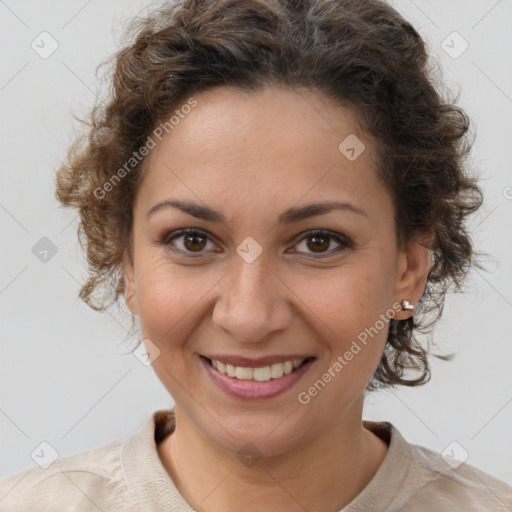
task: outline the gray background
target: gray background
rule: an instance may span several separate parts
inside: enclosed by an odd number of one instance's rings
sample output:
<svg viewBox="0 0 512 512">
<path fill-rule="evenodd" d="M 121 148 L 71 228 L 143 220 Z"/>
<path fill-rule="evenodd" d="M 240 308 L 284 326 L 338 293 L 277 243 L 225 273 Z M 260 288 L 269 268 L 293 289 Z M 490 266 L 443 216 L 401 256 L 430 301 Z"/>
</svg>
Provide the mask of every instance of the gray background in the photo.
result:
<svg viewBox="0 0 512 512">
<path fill-rule="evenodd" d="M 1 337 L 0 378 L 0 479 L 35 465 L 30 455 L 42 440 L 50 443 L 62 457 L 120 439 L 135 431 L 155 409 L 171 406 L 172 400 L 150 368 L 142 365 L 121 342 L 128 324 L 126 317 L 114 309 L 103 315 L 91 310 L 77 298 L 80 283 L 85 279 L 85 267 L 76 236 L 76 212 L 61 209 L 54 198 L 54 172 L 80 124 L 71 115 L 83 116 L 94 101 L 98 85 L 94 68 L 118 47 L 123 21 L 148 5 L 139 1 L 24 1 L 0 0 L 0 30 L 2 63 L 0 76 L 1 152 L 0 222 L 2 238 L 0 286 Z M 441 452 L 455 440 L 470 455 L 466 461 L 512 484 L 512 375 L 511 369 L 512 293 L 512 222 L 512 60 L 512 1 L 397 1 L 392 3 L 426 38 L 430 51 L 441 63 L 445 83 L 455 92 L 461 89 L 461 104 L 472 118 L 477 135 L 472 160 L 482 171 L 485 205 L 472 224 L 478 247 L 489 253 L 488 272 L 473 271 L 464 295 L 449 296 L 443 318 L 433 335 L 440 348 L 454 348 L 460 353 L 453 362 L 433 361 L 433 380 L 423 388 L 390 390 L 370 396 L 365 406 L 364 418 L 392 421 L 409 441 Z M 454 59 L 443 50 L 442 42 L 455 30 L 469 43 L 469 49 Z M 44 59 L 30 47 L 46 30 L 60 45 L 52 55 Z M 45 236 L 58 248 L 56 254 L 43 263 L 31 250 Z M 447 42 L 459 52 L 460 41 L 448 38 Z M 47 38 L 44 48 L 51 48 Z"/>
</svg>

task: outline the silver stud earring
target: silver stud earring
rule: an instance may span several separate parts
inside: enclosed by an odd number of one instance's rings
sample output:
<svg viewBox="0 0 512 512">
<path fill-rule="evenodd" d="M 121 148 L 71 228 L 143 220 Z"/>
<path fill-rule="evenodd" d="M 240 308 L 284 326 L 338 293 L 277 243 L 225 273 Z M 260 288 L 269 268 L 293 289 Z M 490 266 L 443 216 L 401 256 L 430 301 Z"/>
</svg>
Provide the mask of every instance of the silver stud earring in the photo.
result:
<svg viewBox="0 0 512 512">
<path fill-rule="evenodd" d="M 414 305 L 408 301 L 409 300 L 404 299 L 401 304 L 403 310 L 412 310 L 414 309 Z"/>
</svg>

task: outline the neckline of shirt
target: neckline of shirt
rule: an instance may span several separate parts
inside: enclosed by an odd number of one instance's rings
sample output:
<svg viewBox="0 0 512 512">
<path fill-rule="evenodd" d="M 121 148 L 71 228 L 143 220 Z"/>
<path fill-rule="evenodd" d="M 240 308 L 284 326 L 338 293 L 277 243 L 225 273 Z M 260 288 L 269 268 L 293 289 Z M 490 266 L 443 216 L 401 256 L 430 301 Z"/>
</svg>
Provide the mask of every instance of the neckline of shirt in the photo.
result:
<svg viewBox="0 0 512 512">
<path fill-rule="evenodd" d="M 174 431 L 174 411 L 170 410 L 160 410 L 153 412 L 138 431 L 126 438 L 121 447 L 121 469 L 128 486 L 134 491 L 141 503 L 149 510 L 156 512 L 168 511 L 170 506 L 175 512 L 190 512 L 191 507 L 180 494 L 158 455 L 157 444 Z M 409 472 L 412 458 L 410 445 L 391 423 L 363 420 L 363 426 L 382 439 L 389 446 L 386 456 L 372 479 L 357 497 L 339 512 L 355 512 L 363 509 L 369 512 L 386 509 L 396 496 L 398 491 Z"/>
</svg>

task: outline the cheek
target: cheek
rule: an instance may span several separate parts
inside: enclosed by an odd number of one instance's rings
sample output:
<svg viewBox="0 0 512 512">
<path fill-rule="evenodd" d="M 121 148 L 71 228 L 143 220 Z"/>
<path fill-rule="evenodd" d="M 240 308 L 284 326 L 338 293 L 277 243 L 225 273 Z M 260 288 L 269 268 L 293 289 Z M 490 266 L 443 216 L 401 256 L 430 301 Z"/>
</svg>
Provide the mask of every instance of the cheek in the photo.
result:
<svg viewBox="0 0 512 512">
<path fill-rule="evenodd" d="M 317 388 L 322 388 L 322 383 L 316 384 L 319 374 L 322 381 L 330 383 L 322 393 L 323 397 L 317 404 L 334 402 L 342 405 L 343 400 L 349 401 L 363 389 L 371 378 L 381 358 L 387 338 L 389 323 L 381 318 L 389 308 L 391 286 L 389 278 L 390 273 L 382 259 L 363 257 L 347 266 L 325 274 L 320 273 L 314 287 L 302 280 L 300 296 L 315 315 L 309 315 L 310 318 L 316 317 L 314 330 L 320 335 L 319 339 L 327 353 L 327 357 L 323 358 L 317 374 L 306 386 L 314 386 L 313 394 Z"/>
<path fill-rule="evenodd" d="M 141 258 L 137 287 L 141 326 L 145 337 L 154 338 L 161 343 L 165 339 L 170 340 L 175 339 L 173 332 L 179 328 L 180 324 L 191 312 L 204 293 L 203 291 L 191 283 L 190 278 L 164 262 L 150 261 L 144 262 Z"/>
<path fill-rule="evenodd" d="M 310 295 L 307 303 L 316 314 L 319 320 L 315 329 L 319 334 L 324 333 L 320 340 L 327 355 L 321 359 L 318 370 L 304 384 L 300 390 L 307 399 L 315 402 L 315 406 L 334 421 L 335 416 L 350 406 L 351 402 L 361 393 L 374 373 L 382 356 L 387 337 L 389 323 L 380 317 L 388 310 L 374 277 L 367 273 L 367 279 L 363 279 L 361 274 L 354 271 L 345 276 L 338 273 L 338 279 L 325 281 L 324 294 L 318 291 Z"/>
<path fill-rule="evenodd" d="M 384 276 L 389 275 L 386 269 L 378 268 L 376 264 L 362 261 L 356 265 L 352 265 L 329 272 L 321 272 L 317 274 L 313 283 L 308 280 L 297 280 L 293 290 L 324 325 L 331 337 L 346 342 L 347 338 L 354 337 L 362 330 L 374 324 L 381 314 L 388 310 L 392 287 Z"/>
<path fill-rule="evenodd" d="M 189 336 L 198 326 L 206 313 L 204 309 L 209 299 L 209 294 L 214 292 L 221 276 L 214 272 L 206 273 L 199 268 L 180 266 L 173 264 L 161 257 L 155 258 L 144 261 L 141 257 L 140 262 L 137 287 L 140 323 L 144 337 L 151 339 L 159 346 L 164 345 L 168 348 L 177 348 L 184 344 Z"/>
</svg>

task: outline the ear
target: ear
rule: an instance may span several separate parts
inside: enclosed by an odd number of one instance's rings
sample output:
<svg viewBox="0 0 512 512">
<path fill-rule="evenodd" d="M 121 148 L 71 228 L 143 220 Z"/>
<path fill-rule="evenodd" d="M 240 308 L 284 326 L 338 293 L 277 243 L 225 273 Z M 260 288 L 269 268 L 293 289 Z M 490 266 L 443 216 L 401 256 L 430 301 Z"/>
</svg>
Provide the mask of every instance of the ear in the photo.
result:
<svg viewBox="0 0 512 512">
<path fill-rule="evenodd" d="M 126 254 L 123 260 L 123 268 L 124 290 L 125 301 L 128 307 L 133 314 L 139 314 L 136 290 L 134 265 L 132 255 Z"/>
<path fill-rule="evenodd" d="M 400 252 L 397 271 L 397 278 L 394 291 L 394 303 L 402 304 L 404 299 L 414 305 L 414 309 L 410 310 L 401 310 L 397 312 L 394 318 L 401 320 L 411 317 L 417 309 L 418 304 L 425 289 L 429 271 L 431 267 L 432 243 L 434 236 L 433 231 L 429 231 L 422 236 L 418 241 L 414 240 L 410 241 L 404 249 Z"/>
</svg>

